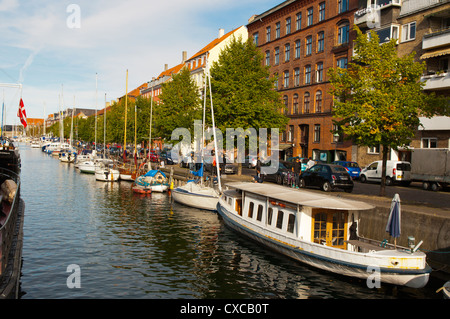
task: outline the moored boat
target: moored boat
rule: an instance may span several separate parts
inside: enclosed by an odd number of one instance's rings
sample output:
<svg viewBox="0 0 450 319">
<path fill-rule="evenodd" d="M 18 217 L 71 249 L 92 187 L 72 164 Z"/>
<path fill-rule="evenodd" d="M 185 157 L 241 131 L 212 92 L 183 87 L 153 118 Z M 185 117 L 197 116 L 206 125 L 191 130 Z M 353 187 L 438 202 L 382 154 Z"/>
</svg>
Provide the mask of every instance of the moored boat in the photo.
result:
<svg viewBox="0 0 450 319">
<path fill-rule="evenodd" d="M 215 211 L 218 203 L 219 198 L 219 194 L 214 188 L 207 186 L 203 186 L 198 183 L 199 182 L 191 181 L 184 185 L 176 188 L 172 190 L 172 196 L 175 201 L 184 205 L 200 209 Z"/>
<path fill-rule="evenodd" d="M 168 190 L 169 186 L 168 179 L 164 173 L 162 171 L 158 170 L 150 170 L 145 174 L 140 176 L 135 179 L 135 185 L 138 185 L 144 187 L 149 188 L 154 192 L 164 192 Z"/>
<path fill-rule="evenodd" d="M 95 170 L 95 176 L 96 180 L 101 181 L 107 181 L 111 182 L 118 181 L 120 177 L 120 173 L 118 170 L 114 169 L 112 164 L 106 164 L 102 162 Z"/>
<path fill-rule="evenodd" d="M 360 212 L 373 209 L 371 205 L 361 202 L 348 200 L 304 190 L 296 190 L 273 184 L 245 183 L 230 183 L 227 190 L 219 198 L 217 209 L 227 226 L 269 248 L 303 263 L 338 274 L 368 280 L 372 278 L 383 283 L 419 288 L 425 286 L 428 281 L 431 269 L 426 262 L 426 255 L 422 252 L 407 248 L 390 245 L 381 246 L 379 242 L 359 236 L 357 228 Z"/>
</svg>

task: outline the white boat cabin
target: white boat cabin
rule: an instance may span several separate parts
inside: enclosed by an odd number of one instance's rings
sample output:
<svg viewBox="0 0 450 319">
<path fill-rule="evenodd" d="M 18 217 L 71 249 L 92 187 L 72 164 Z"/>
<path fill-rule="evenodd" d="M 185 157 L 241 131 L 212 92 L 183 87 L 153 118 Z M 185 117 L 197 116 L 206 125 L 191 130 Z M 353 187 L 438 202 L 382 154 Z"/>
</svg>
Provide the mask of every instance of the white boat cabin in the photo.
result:
<svg viewBox="0 0 450 319">
<path fill-rule="evenodd" d="M 370 205 L 363 203 L 347 203 L 342 199 L 334 199 L 330 196 L 325 196 L 303 190 L 299 191 L 283 188 L 279 194 L 279 188 L 274 185 L 264 187 L 260 184 L 249 184 L 245 185 L 241 184 L 224 192 L 222 196 L 222 203 L 226 203 L 228 210 L 237 214 L 245 221 L 249 222 L 253 227 L 260 226 L 257 231 L 282 242 L 289 242 L 289 239 L 306 241 L 324 245 L 335 248 L 347 249 L 352 247 L 348 247 L 348 241 L 351 237 L 356 236 L 356 223 L 359 219 L 359 210 L 372 209 Z M 355 232 L 350 237 L 350 229 Z"/>
</svg>

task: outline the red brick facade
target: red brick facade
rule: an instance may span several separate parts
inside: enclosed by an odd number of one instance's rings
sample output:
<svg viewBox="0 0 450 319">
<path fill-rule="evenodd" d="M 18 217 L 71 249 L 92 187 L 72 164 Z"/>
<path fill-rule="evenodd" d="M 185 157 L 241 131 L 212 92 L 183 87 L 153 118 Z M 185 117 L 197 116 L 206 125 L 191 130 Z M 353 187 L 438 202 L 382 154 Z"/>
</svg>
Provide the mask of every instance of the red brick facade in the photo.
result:
<svg viewBox="0 0 450 319">
<path fill-rule="evenodd" d="M 354 13 L 357 8 L 357 0 L 300 0 L 298 1 L 286 1 L 275 7 L 251 19 L 247 25 L 249 36 L 253 38 L 264 56 L 263 65 L 270 65 L 270 74 L 277 75 L 278 81 L 277 88 L 281 95 L 286 106 L 284 112 L 290 119 L 285 133 L 281 138 L 280 144 L 284 147 L 284 157 L 294 156 L 311 157 L 331 162 L 335 159 L 335 150 L 339 151 L 341 159 L 351 160 L 352 152 L 352 141 L 345 141 L 340 135 L 339 142 L 335 143 L 337 137 L 333 137 L 333 125 L 332 110 L 333 98 L 329 93 L 330 85 L 327 73 L 328 69 L 334 68 L 339 64 L 344 68 L 352 55 L 352 43 L 354 36 L 353 27 Z M 269 32 L 271 40 L 267 39 Z"/>
</svg>

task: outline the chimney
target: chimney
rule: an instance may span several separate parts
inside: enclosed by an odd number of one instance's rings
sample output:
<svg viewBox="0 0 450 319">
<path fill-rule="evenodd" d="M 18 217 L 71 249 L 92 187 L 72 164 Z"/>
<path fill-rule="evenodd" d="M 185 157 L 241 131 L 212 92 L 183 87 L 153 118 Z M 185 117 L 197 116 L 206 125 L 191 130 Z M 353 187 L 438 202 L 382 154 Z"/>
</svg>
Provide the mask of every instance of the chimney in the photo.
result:
<svg viewBox="0 0 450 319">
<path fill-rule="evenodd" d="M 168 64 L 164 64 L 164 71 L 167 71 L 168 69 Z"/>
<path fill-rule="evenodd" d="M 187 59 L 187 51 L 182 51 L 182 63 L 184 63 Z"/>
<path fill-rule="evenodd" d="M 224 29 L 220 28 L 222 29 L 219 29 L 219 33 L 218 38 L 220 39 L 223 35 L 224 37 Z"/>
</svg>

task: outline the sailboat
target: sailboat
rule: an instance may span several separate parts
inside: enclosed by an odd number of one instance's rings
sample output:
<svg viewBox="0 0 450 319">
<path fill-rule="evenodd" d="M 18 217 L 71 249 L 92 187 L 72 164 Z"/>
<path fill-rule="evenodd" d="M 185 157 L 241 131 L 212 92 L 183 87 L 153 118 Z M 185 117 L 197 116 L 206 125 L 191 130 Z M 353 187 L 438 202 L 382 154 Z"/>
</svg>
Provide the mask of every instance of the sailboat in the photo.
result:
<svg viewBox="0 0 450 319">
<path fill-rule="evenodd" d="M 221 186 L 219 165 L 216 165 L 217 169 L 218 183 L 218 190 L 211 186 L 203 185 L 203 149 L 205 140 L 204 135 L 205 116 L 206 108 L 206 90 L 209 83 L 210 91 L 210 98 L 212 121 L 212 127 L 214 136 L 214 140 L 216 163 L 219 163 L 217 148 L 217 139 L 215 129 L 214 114 L 212 98 L 211 83 L 208 61 L 206 61 L 205 78 L 205 95 L 203 113 L 203 130 L 201 146 L 202 162 L 200 170 L 196 175 L 200 176 L 200 181 L 190 181 L 184 185 L 176 188 L 172 190 L 172 196 L 175 202 L 177 202 L 192 207 L 206 210 L 215 211 L 218 203 L 220 191 L 222 191 Z"/>
<path fill-rule="evenodd" d="M 116 168 L 120 173 L 120 179 L 123 180 L 130 181 L 134 181 L 137 175 L 136 174 L 137 169 L 136 168 L 136 164 L 130 163 L 132 162 L 127 163 L 125 157 L 124 157 L 123 162 L 116 166 Z M 124 156 L 125 156 L 126 143 L 127 123 L 127 113 L 128 91 L 128 71 L 127 69 L 126 78 L 126 83 L 125 106 L 125 112 L 124 135 Z M 136 149 L 136 133 L 135 135 L 135 151 Z M 135 117 L 136 115 L 136 109 L 135 111 Z M 136 124 L 135 122 L 135 126 L 136 128 Z"/>
<path fill-rule="evenodd" d="M 95 176 L 96 180 L 101 181 L 111 181 L 109 182 L 117 181 L 119 180 L 120 174 L 119 170 L 118 170 L 113 167 L 113 163 L 107 163 L 103 161 L 100 165 L 96 167 L 95 172 Z M 105 99 L 104 120 L 104 145 L 106 145 L 106 93 L 105 95 Z M 106 157 L 105 151 L 105 147 L 104 150 L 104 157 Z"/>
<path fill-rule="evenodd" d="M 75 96 L 74 99 L 74 107 L 72 110 L 71 127 L 71 131 L 69 141 L 69 148 L 67 149 L 62 149 L 60 152 L 59 157 L 59 161 L 67 163 L 71 163 L 75 162 L 77 155 L 77 153 L 73 147 L 72 143 L 73 139 L 73 122 L 75 103 Z"/>
</svg>

